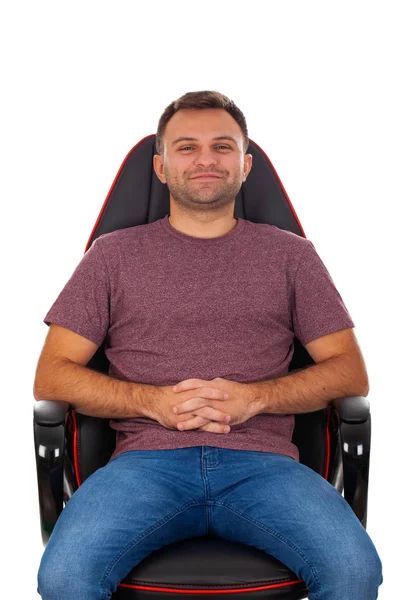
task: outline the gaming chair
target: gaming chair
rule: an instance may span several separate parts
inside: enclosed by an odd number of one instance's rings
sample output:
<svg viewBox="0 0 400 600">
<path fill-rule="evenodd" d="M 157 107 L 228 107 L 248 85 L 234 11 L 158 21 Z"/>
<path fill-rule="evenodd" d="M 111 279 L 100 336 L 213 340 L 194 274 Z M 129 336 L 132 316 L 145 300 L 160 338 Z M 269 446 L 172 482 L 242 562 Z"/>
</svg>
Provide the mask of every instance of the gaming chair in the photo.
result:
<svg viewBox="0 0 400 600">
<path fill-rule="evenodd" d="M 182 600 L 188 598 L 222 597 L 227 594 L 239 594 L 240 600 L 279 599 L 293 600 L 307 597 L 308 591 L 304 583 L 282 563 L 257 548 L 212 537 L 201 537 L 174 543 L 152 553 L 136 566 L 120 584 L 112 598 L 143 600 Z M 34 431 L 42 538 L 45 546 L 64 505 L 74 492 L 94 471 L 107 463 L 115 447 L 115 431 L 109 427 L 109 420 L 86 416 L 75 412 L 68 403 L 55 400 L 38 400 L 34 406 Z M 300 461 L 321 475 L 342 493 L 362 524 L 366 529 L 371 427 L 369 402 L 366 398 L 358 396 L 332 400 L 326 409 L 306 414 L 296 414 L 292 441 L 299 449 Z M 169 214 L 169 192 L 154 173 L 155 135 L 149 135 L 136 144 L 123 161 L 100 212 L 85 248 L 85 253 L 97 237 L 115 230 L 154 222 Z M 257 223 L 267 223 L 306 237 L 286 192 L 268 157 L 256 143 L 250 140 L 248 151 L 253 157 L 253 165 L 236 198 L 234 216 Z M 315 363 L 305 349 L 295 337 L 295 348 L 289 371 L 303 368 Z M 107 374 L 109 363 L 102 344 L 87 366 Z"/>
</svg>

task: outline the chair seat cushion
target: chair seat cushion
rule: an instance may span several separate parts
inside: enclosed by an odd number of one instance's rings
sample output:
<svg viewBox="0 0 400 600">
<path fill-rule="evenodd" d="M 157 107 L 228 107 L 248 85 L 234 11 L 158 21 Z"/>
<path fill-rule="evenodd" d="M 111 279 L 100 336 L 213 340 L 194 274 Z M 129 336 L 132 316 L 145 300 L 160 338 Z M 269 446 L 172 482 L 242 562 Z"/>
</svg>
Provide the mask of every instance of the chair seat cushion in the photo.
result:
<svg viewBox="0 0 400 600">
<path fill-rule="evenodd" d="M 120 584 L 113 598 L 126 599 L 135 597 L 135 600 L 147 600 L 156 596 L 181 599 L 192 596 L 198 599 L 204 594 L 209 599 L 211 595 L 225 595 L 229 593 L 239 593 L 240 600 L 259 598 L 284 598 L 292 600 L 306 598 L 309 593 L 304 583 L 281 562 L 257 548 L 212 537 L 201 537 L 181 541 L 165 546 L 159 550 L 153 552 L 134 568 Z"/>
</svg>

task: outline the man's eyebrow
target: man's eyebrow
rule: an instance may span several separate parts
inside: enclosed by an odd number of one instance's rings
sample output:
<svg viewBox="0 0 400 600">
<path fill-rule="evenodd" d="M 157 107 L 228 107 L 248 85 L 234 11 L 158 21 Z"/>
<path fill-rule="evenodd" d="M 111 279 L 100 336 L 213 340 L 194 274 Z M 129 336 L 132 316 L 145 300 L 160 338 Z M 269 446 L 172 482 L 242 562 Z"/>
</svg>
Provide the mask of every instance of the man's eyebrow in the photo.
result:
<svg viewBox="0 0 400 600">
<path fill-rule="evenodd" d="M 198 141 L 198 138 L 181 136 L 181 137 L 176 138 L 171 144 L 171 146 L 173 146 L 178 143 L 182 141 Z M 218 140 L 228 140 L 232 141 L 237 147 L 237 143 L 236 140 L 231 136 L 228 135 L 224 136 L 218 136 L 213 138 L 213 140 L 217 141 Z"/>
</svg>

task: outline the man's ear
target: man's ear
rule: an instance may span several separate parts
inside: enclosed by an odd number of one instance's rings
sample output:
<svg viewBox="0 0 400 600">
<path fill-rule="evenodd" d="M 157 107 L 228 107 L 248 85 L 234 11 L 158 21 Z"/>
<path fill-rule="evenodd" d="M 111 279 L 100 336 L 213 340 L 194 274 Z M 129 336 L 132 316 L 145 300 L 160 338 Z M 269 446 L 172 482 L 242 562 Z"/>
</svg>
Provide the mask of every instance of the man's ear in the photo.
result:
<svg viewBox="0 0 400 600">
<path fill-rule="evenodd" d="M 153 157 L 153 167 L 155 172 L 159 179 L 162 183 L 166 183 L 166 180 L 164 172 L 164 167 L 163 158 L 160 154 L 155 154 Z"/>
<path fill-rule="evenodd" d="M 246 154 L 244 158 L 244 175 L 243 182 L 247 180 L 248 175 L 251 170 L 252 166 L 252 158 L 253 158 L 251 154 Z"/>
</svg>

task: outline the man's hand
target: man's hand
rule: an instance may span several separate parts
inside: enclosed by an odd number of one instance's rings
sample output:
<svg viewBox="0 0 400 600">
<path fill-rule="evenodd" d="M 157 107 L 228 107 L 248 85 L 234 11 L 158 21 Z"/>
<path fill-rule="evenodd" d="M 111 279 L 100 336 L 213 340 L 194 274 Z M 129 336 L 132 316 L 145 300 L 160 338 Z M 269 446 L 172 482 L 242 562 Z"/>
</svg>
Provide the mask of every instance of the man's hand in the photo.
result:
<svg viewBox="0 0 400 600">
<path fill-rule="evenodd" d="M 146 415 L 150 418 L 157 421 L 163 426 L 170 429 L 177 429 L 178 423 L 182 422 L 185 426 L 187 421 L 190 421 L 190 425 L 184 429 L 202 429 L 200 430 L 216 433 L 228 433 L 230 429 L 224 430 L 227 413 L 221 411 L 222 406 L 220 403 L 218 410 L 211 408 L 211 402 L 221 403 L 225 392 L 216 386 L 210 387 L 215 380 L 209 382 L 202 380 L 186 380 L 189 381 L 199 381 L 207 386 L 196 390 L 197 395 L 201 397 L 204 406 L 210 408 L 202 408 L 208 414 L 200 417 L 201 409 L 195 413 L 189 412 L 178 415 L 173 412 L 173 407 L 184 399 L 194 396 L 194 389 L 192 393 L 178 394 L 173 391 L 173 386 L 156 386 L 159 392 L 148 409 Z"/>
<path fill-rule="evenodd" d="M 217 378 L 210 381 L 195 379 L 184 380 L 172 388 L 176 396 L 176 402 L 173 411 L 178 417 L 178 430 L 196 429 L 203 418 L 212 419 L 221 423 L 229 423 L 233 425 L 241 424 L 257 414 L 257 404 L 249 399 L 246 389 L 246 384 L 231 381 Z"/>
</svg>

